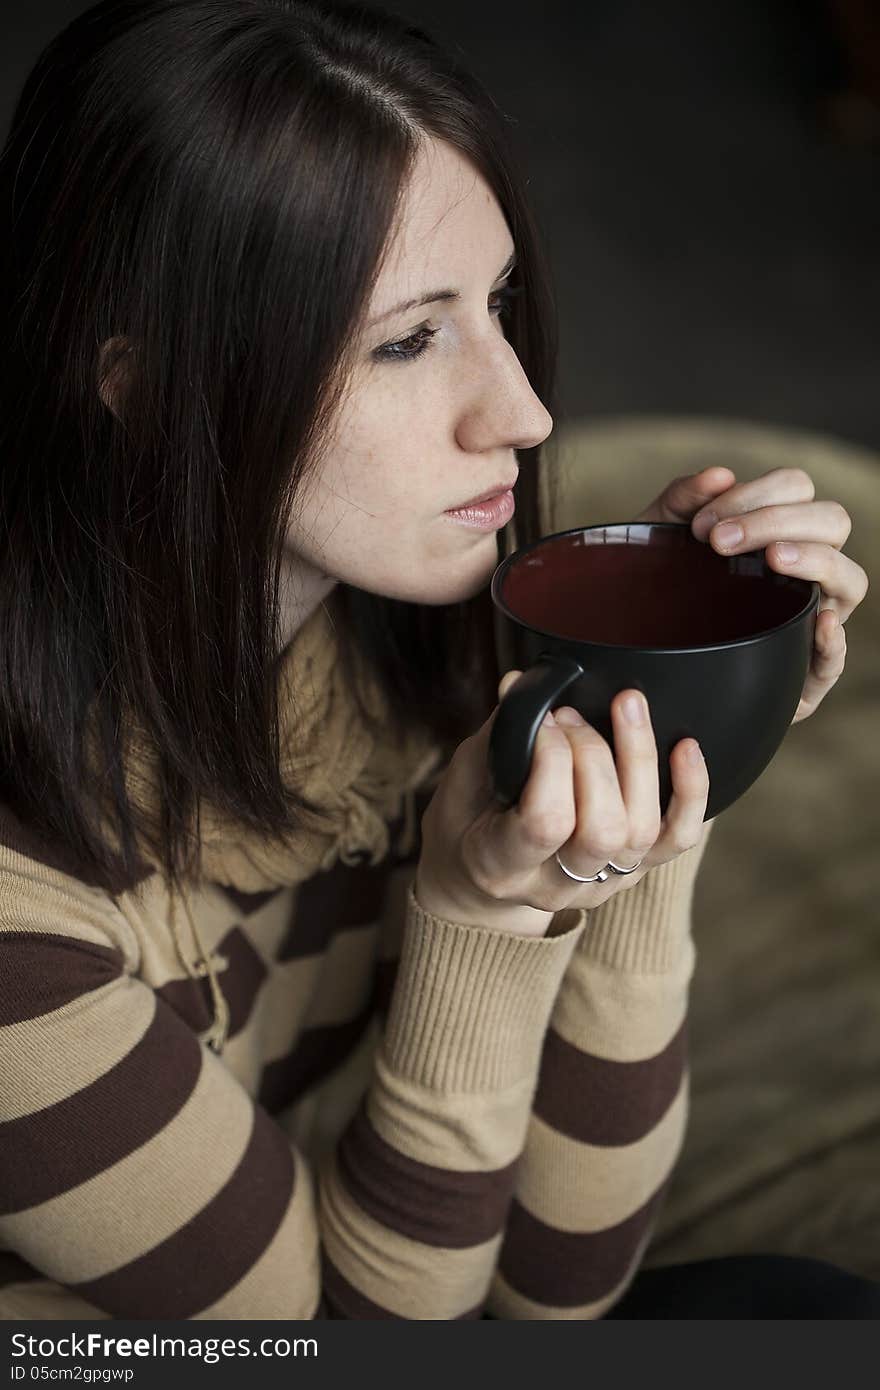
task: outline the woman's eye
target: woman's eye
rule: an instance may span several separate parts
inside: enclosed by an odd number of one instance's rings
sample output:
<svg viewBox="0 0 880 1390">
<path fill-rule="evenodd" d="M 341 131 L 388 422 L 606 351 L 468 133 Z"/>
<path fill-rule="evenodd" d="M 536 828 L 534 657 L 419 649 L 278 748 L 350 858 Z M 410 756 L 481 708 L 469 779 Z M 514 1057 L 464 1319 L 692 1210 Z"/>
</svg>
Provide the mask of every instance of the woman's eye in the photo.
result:
<svg viewBox="0 0 880 1390">
<path fill-rule="evenodd" d="M 373 356 L 379 361 L 389 361 L 412 360 L 422 355 L 429 345 L 438 330 L 422 325 L 415 332 L 404 339 L 393 342 L 374 349 Z M 502 317 L 506 315 L 514 298 L 521 292 L 522 287 L 506 285 L 489 297 L 489 312 L 496 317 Z"/>
<path fill-rule="evenodd" d="M 421 326 L 416 332 L 402 340 L 384 345 L 374 350 L 374 356 L 379 360 L 408 360 L 421 355 L 427 347 L 430 340 L 438 330 Z"/>
<path fill-rule="evenodd" d="M 512 302 L 521 292 L 522 285 L 506 285 L 490 297 L 490 311 L 499 316 L 503 316 L 508 313 Z"/>
</svg>

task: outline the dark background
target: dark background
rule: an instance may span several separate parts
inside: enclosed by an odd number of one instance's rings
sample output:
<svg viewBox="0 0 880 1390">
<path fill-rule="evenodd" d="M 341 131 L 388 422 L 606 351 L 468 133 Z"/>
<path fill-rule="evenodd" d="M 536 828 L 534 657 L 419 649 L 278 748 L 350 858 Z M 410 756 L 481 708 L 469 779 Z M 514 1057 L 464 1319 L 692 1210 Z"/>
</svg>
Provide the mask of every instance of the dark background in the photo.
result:
<svg viewBox="0 0 880 1390">
<path fill-rule="evenodd" d="M 459 48 L 513 122 L 511 129 L 527 168 L 554 268 L 562 322 L 561 380 L 564 415 L 580 418 L 622 413 L 707 414 L 811 428 L 880 448 L 880 143 L 880 83 L 872 108 L 866 36 L 846 42 L 845 13 L 880 11 L 876 0 L 584 0 L 547 0 L 524 7 L 488 0 L 409 0 L 394 7 Z M 2 132 L 24 75 L 47 39 L 86 5 L 39 0 L 5 20 L 0 89 Z"/>
</svg>

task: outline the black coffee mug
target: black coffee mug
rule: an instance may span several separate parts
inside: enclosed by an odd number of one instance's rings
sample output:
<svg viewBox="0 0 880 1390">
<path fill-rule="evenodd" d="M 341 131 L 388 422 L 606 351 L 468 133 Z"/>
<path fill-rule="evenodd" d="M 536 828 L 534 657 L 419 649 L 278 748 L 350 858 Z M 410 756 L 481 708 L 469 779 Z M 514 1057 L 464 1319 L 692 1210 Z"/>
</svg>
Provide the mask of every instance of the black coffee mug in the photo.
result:
<svg viewBox="0 0 880 1390">
<path fill-rule="evenodd" d="M 796 710 L 810 664 L 820 585 L 777 573 L 766 564 L 763 549 L 726 558 L 693 536 L 688 523 L 620 523 L 573 529 L 547 536 L 511 554 L 496 568 L 491 585 L 492 598 L 503 617 L 512 658 L 506 665 L 523 671 L 501 702 L 491 730 L 488 773 L 494 798 L 504 807 L 516 803 L 528 778 L 537 733 L 546 714 L 563 704 L 572 705 L 615 749 L 609 705 L 620 689 L 638 688 L 647 699 L 658 752 L 661 813 L 665 814 L 672 792 L 669 758 L 672 748 L 686 736 L 699 741 L 711 779 L 706 820 L 728 807 L 752 785 L 777 752 Z"/>
</svg>

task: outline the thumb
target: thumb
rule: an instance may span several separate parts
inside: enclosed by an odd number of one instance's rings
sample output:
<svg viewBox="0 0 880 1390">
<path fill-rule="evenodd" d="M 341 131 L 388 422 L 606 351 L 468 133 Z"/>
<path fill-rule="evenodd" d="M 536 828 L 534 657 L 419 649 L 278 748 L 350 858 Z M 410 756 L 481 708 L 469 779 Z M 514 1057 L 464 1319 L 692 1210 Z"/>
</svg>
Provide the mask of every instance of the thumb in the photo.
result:
<svg viewBox="0 0 880 1390">
<path fill-rule="evenodd" d="M 522 674 L 522 670 L 513 669 L 506 672 L 502 677 L 499 683 L 498 692 L 499 702 L 503 700 L 509 690 Z"/>
<path fill-rule="evenodd" d="M 720 466 L 711 466 L 693 475 L 686 475 L 672 481 L 638 519 L 646 521 L 677 522 L 687 522 L 705 505 L 732 487 L 736 481 L 735 474 L 728 468 Z"/>
</svg>

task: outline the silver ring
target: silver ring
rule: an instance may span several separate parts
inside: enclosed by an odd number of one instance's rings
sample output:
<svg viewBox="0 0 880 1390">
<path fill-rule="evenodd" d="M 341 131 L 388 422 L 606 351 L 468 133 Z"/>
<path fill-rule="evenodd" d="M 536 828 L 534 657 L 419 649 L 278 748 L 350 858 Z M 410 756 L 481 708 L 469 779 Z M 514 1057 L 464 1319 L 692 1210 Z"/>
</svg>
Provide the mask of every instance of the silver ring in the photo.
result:
<svg viewBox="0 0 880 1390">
<path fill-rule="evenodd" d="M 629 868 L 623 868 L 610 861 L 606 867 L 610 868 L 612 872 L 618 875 L 626 875 L 632 873 L 640 866 L 643 861 L 639 860 L 636 864 Z"/>
<path fill-rule="evenodd" d="M 604 882 L 610 877 L 606 871 L 607 865 L 595 875 L 591 876 L 580 876 L 575 874 L 565 867 L 559 858 L 558 852 L 556 852 L 555 857 L 559 866 L 566 875 L 572 880 L 583 883 L 597 882 Z"/>
</svg>

